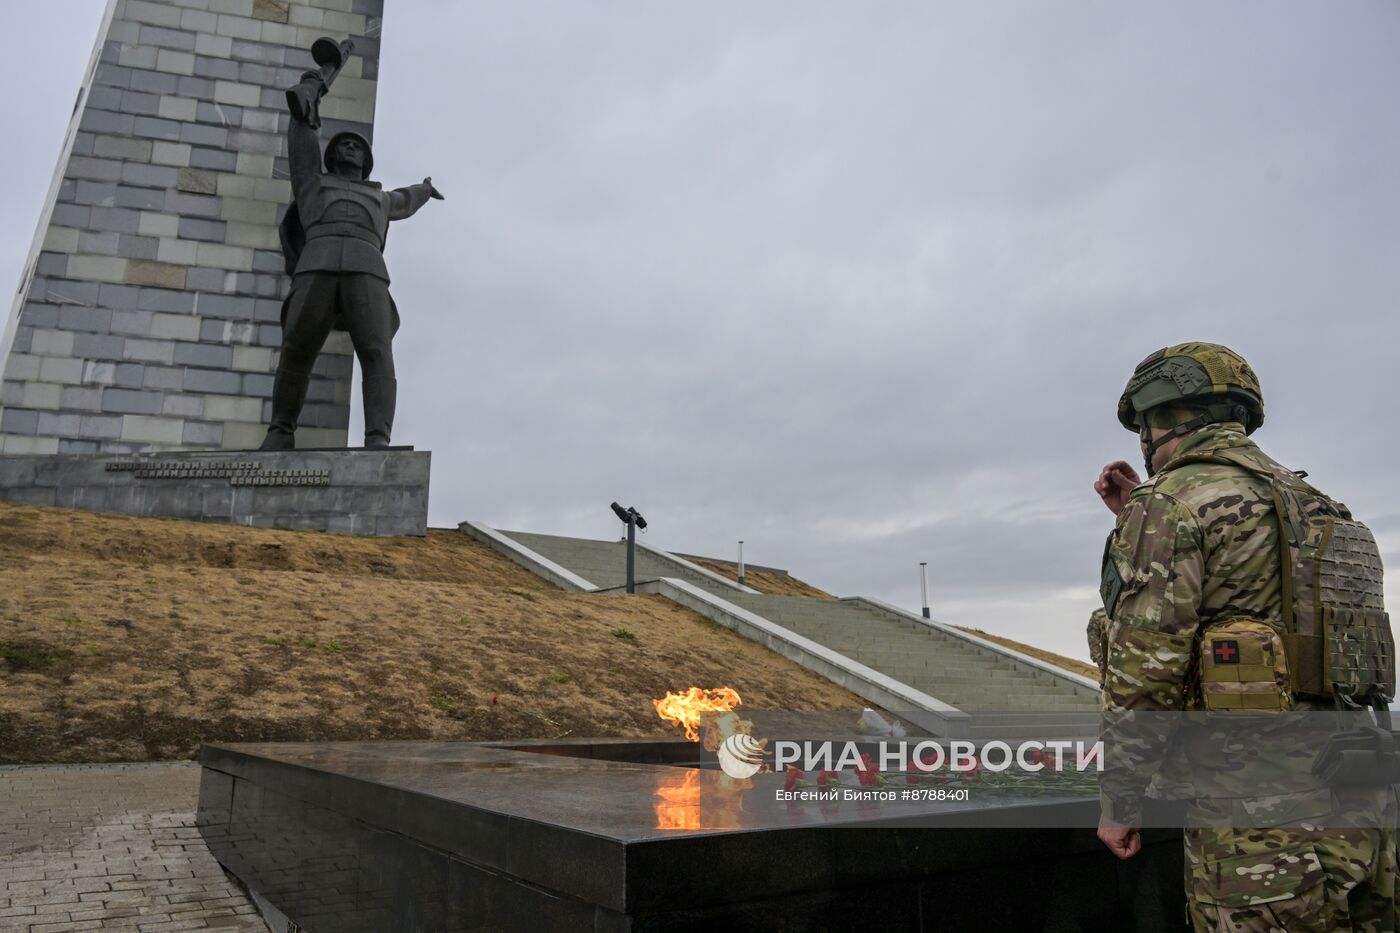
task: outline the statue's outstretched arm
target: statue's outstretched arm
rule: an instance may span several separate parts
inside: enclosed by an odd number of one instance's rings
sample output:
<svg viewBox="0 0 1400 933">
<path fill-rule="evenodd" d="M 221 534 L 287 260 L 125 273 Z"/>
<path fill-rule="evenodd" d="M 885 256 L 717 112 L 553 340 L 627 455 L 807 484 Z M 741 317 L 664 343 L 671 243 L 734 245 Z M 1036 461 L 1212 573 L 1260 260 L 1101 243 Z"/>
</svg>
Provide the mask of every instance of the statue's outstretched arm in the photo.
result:
<svg viewBox="0 0 1400 933">
<path fill-rule="evenodd" d="M 442 200 L 443 196 L 433 185 L 430 176 L 421 183 L 388 191 L 390 221 L 398 220 L 413 216 L 430 198 Z"/>
</svg>

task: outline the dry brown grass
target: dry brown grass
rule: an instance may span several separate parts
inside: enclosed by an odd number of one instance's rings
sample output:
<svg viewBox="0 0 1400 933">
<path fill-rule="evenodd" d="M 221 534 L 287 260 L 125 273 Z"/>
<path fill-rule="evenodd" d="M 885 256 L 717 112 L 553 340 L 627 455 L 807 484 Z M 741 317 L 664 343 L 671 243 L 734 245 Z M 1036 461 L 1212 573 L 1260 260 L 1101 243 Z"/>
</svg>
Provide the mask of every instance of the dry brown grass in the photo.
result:
<svg viewBox="0 0 1400 933">
<path fill-rule="evenodd" d="M 736 688 L 751 709 L 860 709 L 862 700 L 785 659 L 661 598 L 571 594 L 559 591 L 461 533 L 434 530 L 424 539 L 371 539 L 114 516 L 0 503 L 0 762 L 107 761 L 189 757 L 201 741 L 441 739 L 672 734 L 655 715 L 650 699 L 693 685 Z"/>
</svg>

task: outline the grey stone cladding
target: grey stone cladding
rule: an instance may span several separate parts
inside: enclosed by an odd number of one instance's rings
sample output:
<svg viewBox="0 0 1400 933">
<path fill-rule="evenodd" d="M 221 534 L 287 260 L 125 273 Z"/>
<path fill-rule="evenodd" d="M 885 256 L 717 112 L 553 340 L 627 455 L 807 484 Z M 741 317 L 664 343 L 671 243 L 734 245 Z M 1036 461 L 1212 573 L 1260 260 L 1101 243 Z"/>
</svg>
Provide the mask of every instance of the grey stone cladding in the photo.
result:
<svg viewBox="0 0 1400 933">
<path fill-rule="evenodd" d="M 119 453 L 188 449 L 250 449 L 261 443 L 280 342 L 280 309 L 288 285 L 276 227 L 290 198 L 284 136 L 287 120 L 283 90 L 313 65 L 308 49 L 318 36 L 354 39 L 354 54 L 321 107 L 323 138 L 347 128 L 372 138 L 383 0 L 111 0 L 11 315 L 0 338 L 0 454 Z M 336 448 L 347 443 L 352 357 L 347 335 L 334 332 L 317 364 L 299 445 Z"/>
<path fill-rule="evenodd" d="M 431 454 L 406 448 L 337 450 L 161 452 L 132 455 L 91 455 L 90 451 L 74 450 L 72 455 L 40 456 L 0 456 L 0 500 L 96 511 L 266 527 L 371 535 L 425 535 Z M 201 422 L 185 420 L 185 431 L 200 429 Z"/>
</svg>

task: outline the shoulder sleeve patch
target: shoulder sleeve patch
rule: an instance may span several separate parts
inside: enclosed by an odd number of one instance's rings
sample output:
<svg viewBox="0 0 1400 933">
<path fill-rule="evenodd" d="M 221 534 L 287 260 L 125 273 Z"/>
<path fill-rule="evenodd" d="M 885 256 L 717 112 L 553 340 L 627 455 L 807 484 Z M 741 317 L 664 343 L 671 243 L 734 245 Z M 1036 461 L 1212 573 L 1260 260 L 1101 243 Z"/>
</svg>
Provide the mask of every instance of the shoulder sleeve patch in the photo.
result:
<svg viewBox="0 0 1400 933">
<path fill-rule="evenodd" d="M 1106 613 L 1112 619 L 1119 598 L 1124 588 L 1124 581 L 1109 547 L 1106 547 L 1102 567 L 1100 593 Z"/>
</svg>

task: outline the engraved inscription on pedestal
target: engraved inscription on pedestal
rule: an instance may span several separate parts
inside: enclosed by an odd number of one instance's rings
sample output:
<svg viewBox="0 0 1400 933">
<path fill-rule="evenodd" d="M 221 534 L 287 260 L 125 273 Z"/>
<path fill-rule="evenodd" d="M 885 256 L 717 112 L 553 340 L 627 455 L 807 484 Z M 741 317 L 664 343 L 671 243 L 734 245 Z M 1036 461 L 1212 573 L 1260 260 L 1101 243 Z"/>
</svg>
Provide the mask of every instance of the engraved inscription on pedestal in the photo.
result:
<svg viewBox="0 0 1400 933">
<path fill-rule="evenodd" d="M 138 479 L 188 480 L 193 479 L 228 479 L 233 486 L 304 486 L 331 485 L 331 473 L 329 469 L 264 469 L 262 464 L 255 462 L 234 463 L 130 460 L 107 461 L 104 468 L 108 472 L 130 472 Z"/>
</svg>

